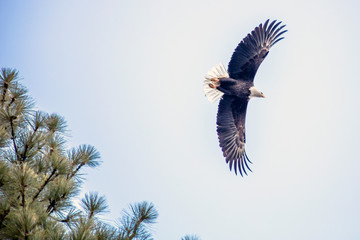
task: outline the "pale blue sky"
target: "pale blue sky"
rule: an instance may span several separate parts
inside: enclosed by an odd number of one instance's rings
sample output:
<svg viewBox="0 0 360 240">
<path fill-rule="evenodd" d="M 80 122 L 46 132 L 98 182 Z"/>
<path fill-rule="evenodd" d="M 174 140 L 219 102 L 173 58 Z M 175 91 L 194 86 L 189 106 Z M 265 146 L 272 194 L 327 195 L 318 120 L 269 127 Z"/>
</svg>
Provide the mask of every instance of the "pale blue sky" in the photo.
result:
<svg viewBox="0 0 360 240">
<path fill-rule="evenodd" d="M 308 239 L 359 239 L 360 235 L 359 139 L 360 103 L 358 96 L 360 70 L 358 58 L 360 54 L 359 1 L 229 1 L 194 1 L 139 1 L 10 1 L 0 0 L 1 19 L 0 66 L 17 68 L 39 109 L 60 114 L 66 118 L 71 132 L 70 145 L 93 144 L 101 153 L 103 164 L 97 170 L 89 170 L 83 192 L 97 191 L 106 196 L 112 212 L 104 217 L 110 220 L 117 218 L 129 203 L 146 200 L 154 203 L 160 214 L 154 229 L 154 239 L 179 239 L 187 233 L 200 235 L 203 240 Z M 253 173 L 243 179 L 229 171 L 219 147 L 216 132 L 216 120 L 217 104 L 208 103 L 202 91 L 203 77 L 209 69 L 219 62 L 227 64 L 236 45 L 248 32 L 268 18 L 282 20 L 289 30 L 282 41 L 273 47 L 255 77 L 255 84 L 268 98 L 250 100 L 247 116 L 247 152 L 252 162 Z"/>
</svg>

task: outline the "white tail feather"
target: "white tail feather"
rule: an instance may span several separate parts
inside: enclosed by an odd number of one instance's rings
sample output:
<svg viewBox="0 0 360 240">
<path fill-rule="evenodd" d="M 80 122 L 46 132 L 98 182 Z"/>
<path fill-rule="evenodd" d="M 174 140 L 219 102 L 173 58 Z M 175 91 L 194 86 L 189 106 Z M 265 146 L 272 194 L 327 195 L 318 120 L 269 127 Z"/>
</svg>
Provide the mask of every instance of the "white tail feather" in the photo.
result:
<svg viewBox="0 0 360 240">
<path fill-rule="evenodd" d="M 222 63 L 220 63 L 215 66 L 206 74 L 204 82 L 204 91 L 206 96 L 211 103 L 212 103 L 221 98 L 224 94 L 224 93 L 220 91 L 215 88 L 212 88 L 208 85 L 212 83 L 211 80 L 213 78 L 229 78 L 229 75 Z"/>
</svg>

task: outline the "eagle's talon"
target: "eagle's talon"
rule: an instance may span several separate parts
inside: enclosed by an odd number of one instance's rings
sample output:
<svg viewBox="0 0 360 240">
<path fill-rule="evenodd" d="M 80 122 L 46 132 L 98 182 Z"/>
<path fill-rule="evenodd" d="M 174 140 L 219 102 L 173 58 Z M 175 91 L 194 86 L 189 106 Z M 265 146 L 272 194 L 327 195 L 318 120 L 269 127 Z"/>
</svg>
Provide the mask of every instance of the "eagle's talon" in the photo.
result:
<svg viewBox="0 0 360 240">
<path fill-rule="evenodd" d="M 211 79 L 211 84 L 209 84 L 210 87 L 215 89 L 220 86 L 220 80 L 217 78 L 211 78 L 210 81 Z"/>
</svg>

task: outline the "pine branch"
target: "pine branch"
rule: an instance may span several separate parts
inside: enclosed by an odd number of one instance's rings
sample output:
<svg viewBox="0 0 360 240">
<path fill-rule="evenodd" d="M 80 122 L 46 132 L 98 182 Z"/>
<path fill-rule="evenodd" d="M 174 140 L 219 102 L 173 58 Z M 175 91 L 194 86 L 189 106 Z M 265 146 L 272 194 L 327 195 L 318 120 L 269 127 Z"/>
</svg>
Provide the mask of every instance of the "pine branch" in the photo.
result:
<svg viewBox="0 0 360 240">
<path fill-rule="evenodd" d="M 74 177 L 77 173 L 85 164 L 86 163 L 83 163 L 79 164 L 79 165 L 76 169 L 76 170 L 71 173 L 71 174 L 67 176 L 67 179 L 70 179 Z"/>
<path fill-rule="evenodd" d="M 10 119 L 11 134 L 11 138 L 13 143 L 13 145 L 15 152 L 17 162 L 19 162 L 20 158 L 19 156 L 17 147 L 15 139 L 15 133 L 14 129 L 13 120 L 14 117 L 11 116 Z"/>
<path fill-rule="evenodd" d="M 22 184 L 21 186 L 21 190 L 20 190 L 22 202 L 22 206 L 25 207 L 25 190 L 26 186 Z"/>
<path fill-rule="evenodd" d="M 82 199 L 80 204 L 83 209 L 84 209 L 88 216 L 88 220 L 92 219 L 95 215 L 101 214 L 106 212 L 108 207 L 106 200 L 104 196 L 99 196 L 99 194 L 95 192 L 91 192 L 90 194 L 85 194 L 85 197 Z"/>
<path fill-rule="evenodd" d="M 8 84 L 7 82 L 4 82 L 4 86 L 2 87 L 4 87 L 2 95 L 1 104 L 2 102 L 2 108 L 4 106 L 6 93 L 7 92 Z"/>
<path fill-rule="evenodd" d="M 60 196 L 61 197 L 56 200 L 51 201 L 48 207 L 47 208 L 48 216 L 50 216 L 56 209 L 56 203 L 66 199 L 66 198 L 68 194 L 64 193 Z"/>
<path fill-rule="evenodd" d="M 50 175 L 45 181 L 42 185 L 38 190 L 38 191 L 33 198 L 32 203 L 33 203 L 42 191 L 46 186 L 52 179 L 53 176 L 57 177 L 56 176 L 55 174 L 57 169 L 53 169 L 52 173 Z"/>
<path fill-rule="evenodd" d="M 25 144 L 24 150 L 22 154 L 21 155 L 22 162 L 25 162 L 26 158 L 26 154 L 29 146 L 28 144 Z"/>
<path fill-rule="evenodd" d="M 34 131 L 30 136 L 28 140 L 26 141 L 23 152 L 20 156 L 22 160 L 22 162 L 25 162 L 27 155 L 27 153 L 29 149 L 29 142 L 30 144 L 33 140 L 35 133 L 36 135 L 36 130 L 34 130 Z"/>
<path fill-rule="evenodd" d="M 52 202 L 51 200 L 47 208 L 48 216 L 50 216 L 53 212 L 55 210 L 55 206 L 56 202 L 54 199 Z"/>
<path fill-rule="evenodd" d="M 132 231 L 132 233 L 129 237 L 129 240 L 131 240 L 136 236 L 141 223 L 142 223 L 143 219 L 138 219 L 138 222 L 137 220 Z"/>
<path fill-rule="evenodd" d="M 8 109 L 16 100 L 16 99 L 17 98 L 13 97 L 7 106 Z"/>
<path fill-rule="evenodd" d="M 148 231 L 149 227 L 149 224 L 155 223 L 156 218 L 158 217 L 158 213 L 153 204 L 146 202 L 137 203 L 129 206 L 131 211 L 124 211 L 124 215 L 120 221 L 121 225 L 119 227 L 120 232 L 120 236 L 122 236 L 122 239 L 130 240 L 133 239 L 148 239 L 152 234 Z"/>
<path fill-rule="evenodd" d="M 0 214 L 0 229 L 2 229 L 3 225 L 3 223 L 6 217 L 10 212 L 10 208 L 6 208 L 8 209 L 4 210 L 3 214 Z"/>
<path fill-rule="evenodd" d="M 7 82 L 6 76 L 3 68 L 3 76 L 2 78 L 4 82 L 2 87 L 3 87 L 2 98 L 1 100 L 2 106 L 3 108 L 5 101 L 6 93 L 8 89 L 9 85 L 9 82 Z"/>
</svg>

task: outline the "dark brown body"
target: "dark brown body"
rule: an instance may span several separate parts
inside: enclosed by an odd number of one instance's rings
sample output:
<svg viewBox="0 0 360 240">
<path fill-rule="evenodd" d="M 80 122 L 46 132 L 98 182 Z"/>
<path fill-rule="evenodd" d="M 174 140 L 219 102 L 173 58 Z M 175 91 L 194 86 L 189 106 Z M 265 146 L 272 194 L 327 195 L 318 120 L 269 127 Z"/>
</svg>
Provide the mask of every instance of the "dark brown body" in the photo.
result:
<svg viewBox="0 0 360 240">
<path fill-rule="evenodd" d="M 231 78 L 220 78 L 219 81 L 220 81 L 220 85 L 217 89 L 224 93 L 225 94 L 235 96 L 239 98 L 246 99 L 250 96 L 250 87 L 254 86 L 253 82 L 247 81 L 236 80 Z"/>
</svg>

